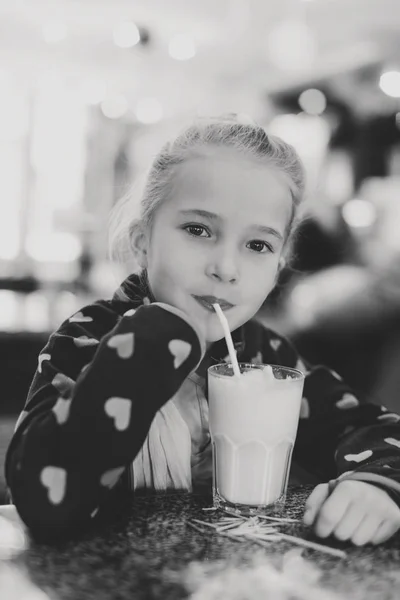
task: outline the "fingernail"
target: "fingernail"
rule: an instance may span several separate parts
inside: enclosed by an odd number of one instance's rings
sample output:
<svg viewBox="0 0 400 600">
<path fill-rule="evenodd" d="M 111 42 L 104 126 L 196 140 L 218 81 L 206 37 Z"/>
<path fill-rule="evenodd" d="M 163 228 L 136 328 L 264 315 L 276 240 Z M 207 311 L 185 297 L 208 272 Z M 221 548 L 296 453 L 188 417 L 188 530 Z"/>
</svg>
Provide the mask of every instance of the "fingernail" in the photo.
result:
<svg viewBox="0 0 400 600">
<path fill-rule="evenodd" d="M 317 526 L 315 529 L 315 533 L 318 537 L 325 538 L 329 537 L 330 533 L 330 531 L 325 528 L 321 527 L 322 526 Z"/>
<path fill-rule="evenodd" d="M 303 519 L 304 524 L 309 525 L 312 523 L 313 519 L 312 511 L 311 510 L 307 510 L 304 514 Z"/>
</svg>

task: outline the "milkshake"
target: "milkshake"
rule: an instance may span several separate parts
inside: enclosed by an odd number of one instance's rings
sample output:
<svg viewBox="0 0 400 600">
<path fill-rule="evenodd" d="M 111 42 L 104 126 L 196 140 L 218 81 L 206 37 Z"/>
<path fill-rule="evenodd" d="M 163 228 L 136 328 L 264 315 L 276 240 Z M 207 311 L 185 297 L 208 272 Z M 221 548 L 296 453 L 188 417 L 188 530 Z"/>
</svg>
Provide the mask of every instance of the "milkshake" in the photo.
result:
<svg viewBox="0 0 400 600">
<path fill-rule="evenodd" d="M 240 363 L 240 377 L 234 376 L 232 366 L 228 364 L 216 365 L 208 369 L 209 401 L 209 420 L 213 449 L 213 488 L 215 505 L 247 510 L 251 513 L 255 509 L 282 505 L 286 492 L 293 448 L 297 432 L 304 379 L 304 375 L 299 371 L 282 366 L 256 365 Z"/>
</svg>

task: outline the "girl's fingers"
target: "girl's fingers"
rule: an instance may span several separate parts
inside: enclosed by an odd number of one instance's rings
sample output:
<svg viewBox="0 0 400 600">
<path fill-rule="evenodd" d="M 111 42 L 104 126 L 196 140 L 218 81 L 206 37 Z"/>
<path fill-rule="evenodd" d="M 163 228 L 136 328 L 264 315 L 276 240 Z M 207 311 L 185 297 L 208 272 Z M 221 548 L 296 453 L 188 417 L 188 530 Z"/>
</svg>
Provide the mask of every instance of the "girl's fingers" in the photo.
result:
<svg viewBox="0 0 400 600">
<path fill-rule="evenodd" d="M 381 520 L 380 518 L 371 516 L 365 516 L 364 518 L 352 536 L 351 539 L 354 544 L 358 546 L 364 545 L 371 542 L 377 533 L 378 529 L 380 528 Z"/>
<path fill-rule="evenodd" d="M 398 524 L 391 521 L 382 521 L 375 534 L 371 539 L 371 543 L 376 545 L 384 542 L 388 540 L 398 530 L 399 526 Z"/>
<path fill-rule="evenodd" d="M 356 531 L 362 521 L 364 517 L 364 512 L 360 510 L 359 504 L 352 502 L 348 507 L 346 511 L 337 525 L 334 530 L 334 534 L 336 538 L 342 541 L 349 540 Z"/>
<path fill-rule="evenodd" d="M 319 537 L 327 537 L 331 534 L 342 519 L 351 504 L 351 499 L 341 486 L 337 486 L 332 493 L 324 503 L 317 516 L 315 532 Z"/>
<path fill-rule="evenodd" d="M 310 495 L 306 502 L 305 507 L 305 512 L 303 517 L 303 521 L 305 525 L 312 525 L 316 516 L 318 513 L 323 503 L 329 495 L 329 488 L 328 484 L 318 484 Z"/>
</svg>

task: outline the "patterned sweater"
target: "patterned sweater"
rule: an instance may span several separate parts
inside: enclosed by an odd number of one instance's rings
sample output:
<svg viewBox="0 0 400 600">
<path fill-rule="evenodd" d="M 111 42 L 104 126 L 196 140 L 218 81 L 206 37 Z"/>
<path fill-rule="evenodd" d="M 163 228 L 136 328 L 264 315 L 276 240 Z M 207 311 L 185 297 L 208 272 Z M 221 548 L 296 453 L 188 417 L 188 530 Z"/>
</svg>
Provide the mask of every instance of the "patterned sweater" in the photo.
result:
<svg viewBox="0 0 400 600">
<path fill-rule="evenodd" d="M 159 410 L 173 397 L 189 428 L 192 440 L 191 468 L 194 485 L 207 483 L 211 465 L 206 376 L 206 367 L 224 361 L 228 353 L 224 339 L 214 343 L 206 352 L 187 316 L 174 307 L 156 302 L 143 280 L 132 274 L 121 284 L 125 299 L 117 292 L 111 300 L 100 300 L 82 309 L 64 322 L 50 338 L 38 357 L 38 365 L 24 409 L 19 418 L 6 456 L 6 478 L 11 500 L 33 534 L 57 537 L 81 531 L 112 501 L 114 488 L 132 489 L 132 464 L 145 442 L 152 422 Z M 252 320 L 232 333 L 239 362 L 279 364 L 299 368 L 306 375 L 293 461 L 318 481 L 341 477 L 363 480 L 383 488 L 400 506 L 400 417 L 380 406 L 361 402 L 336 373 L 322 366 L 311 367 L 302 361 L 289 341 Z"/>
</svg>

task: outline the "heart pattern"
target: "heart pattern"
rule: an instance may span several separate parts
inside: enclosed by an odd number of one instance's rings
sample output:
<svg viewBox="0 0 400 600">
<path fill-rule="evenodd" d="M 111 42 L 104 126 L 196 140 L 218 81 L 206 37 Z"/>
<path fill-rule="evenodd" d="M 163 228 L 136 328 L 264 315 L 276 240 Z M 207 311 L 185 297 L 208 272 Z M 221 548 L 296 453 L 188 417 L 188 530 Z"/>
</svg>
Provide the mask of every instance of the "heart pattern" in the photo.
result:
<svg viewBox="0 0 400 600">
<path fill-rule="evenodd" d="M 353 408 L 359 405 L 359 401 L 358 400 L 354 395 L 349 393 L 345 393 L 341 399 L 337 403 L 336 401 L 336 406 L 337 408 L 346 410 L 347 409 Z"/>
<path fill-rule="evenodd" d="M 72 400 L 66 400 L 62 398 L 59 398 L 56 403 L 52 410 L 56 417 L 57 423 L 61 424 L 65 423 L 68 419 L 71 401 Z"/>
<path fill-rule="evenodd" d="M 65 495 L 67 474 L 65 470 L 59 467 L 47 466 L 41 471 L 40 478 L 41 483 L 47 488 L 49 501 L 53 504 L 60 504 Z"/>
<path fill-rule="evenodd" d="M 192 348 L 190 344 L 182 340 L 174 339 L 169 342 L 168 346 L 169 350 L 174 358 L 174 368 L 177 369 L 184 363 L 190 354 Z"/>
<path fill-rule="evenodd" d="M 99 344 L 99 341 L 93 338 L 89 338 L 89 337 L 84 335 L 73 339 L 74 344 L 78 347 L 91 346 L 93 346 Z"/>
<path fill-rule="evenodd" d="M 400 421 L 400 417 L 398 414 L 394 413 L 386 413 L 384 414 L 379 416 L 378 419 L 380 421 L 386 423 L 396 423 Z"/>
<path fill-rule="evenodd" d="M 250 363 L 255 365 L 259 365 L 263 364 L 263 356 L 261 352 L 259 350 L 256 355 L 255 357 L 251 358 Z"/>
<path fill-rule="evenodd" d="M 92 322 L 93 320 L 93 318 L 89 316 L 86 316 L 80 311 L 76 313 L 76 314 L 69 318 L 69 322 L 71 323 L 76 322 L 76 323 L 83 322 Z"/>
<path fill-rule="evenodd" d="M 101 485 L 111 488 L 112 487 L 116 484 L 120 476 L 123 472 L 125 468 L 126 467 L 118 467 L 120 468 L 115 468 L 104 473 L 101 478 L 100 481 Z"/>
<path fill-rule="evenodd" d="M 273 350 L 277 351 L 281 345 L 282 343 L 282 341 L 278 339 L 271 339 L 269 343 Z"/>
<path fill-rule="evenodd" d="M 113 419 L 115 427 L 118 431 L 122 431 L 128 428 L 130 420 L 131 408 L 132 402 L 128 399 L 117 397 L 112 397 L 106 401 L 104 408 L 107 415 Z"/>
<path fill-rule="evenodd" d="M 395 439 L 396 438 L 385 438 L 384 440 L 385 442 L 394 446 L 398 448 L 400 448 L 400 441 Z"/>
<path fill-rule="evenodd" d="M 123 314 L 123 316 L 128 316 L 128 317 L 132 316 L 136 313 L 136 309 L 130 308 L 132 309 L 130 309 Z"/>
<path fill-rule="evenodd" d="M 336 379 L 340 381 L 342 381 L 342 379 L 340 375 L 335 371 L 331 369 L 329 371 L 332 376 Z"/>
<path fill-rule="evenodd" d="M 42 353 L 44 354 L 40 354 L 38 360 L 38 372 L 41 373 L 42 373 L 42 364 L 44 360 L 49 360 L 51 359 L 51 355 L 47 353 Z"/>
<path fill-rule="evenodd" d="M 63 397 L 70 396 L 74 387 L 75 383 L 73 380 L 62 373 L 57 373 L 51 382 L 54 387 L 60 392 Z"/>
<path fill-rule="evenodd" d="M 118 334 L 114 336 L 107 342 L 107 346 L 111 348 L 116 350 L 118 356 L 123 359 L 128 359 L 133 355 L 134 345 L 134 335 L 131 331 L 130 333 Z"/>
<path fill-rule="evenodd" d="M 301 400 L 300 413 L 300 418 L 305 419 L 309 418 L 310 414 L 310 409 L 308 399 L 303 396 Z"/>
<path fill-rule="evenodd" d="M 357 454 L 351 454 L 344 456 L 345 460 L 359 463 L 365 460 L 371 456 L 372 456 L 373 452 L 371 450 L 367 450 Z M 400 446 L 400 441 L 399 444 Z"/>
</svg>

